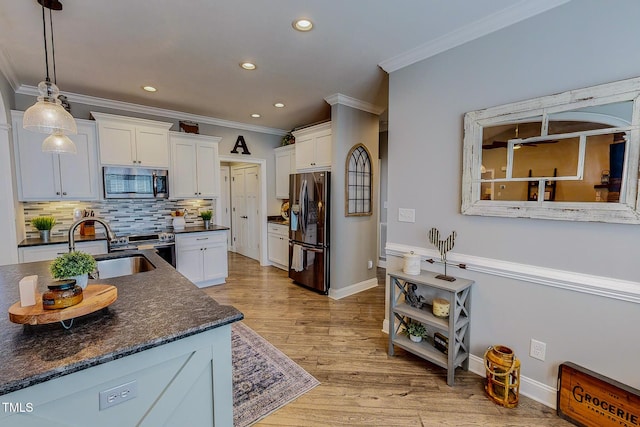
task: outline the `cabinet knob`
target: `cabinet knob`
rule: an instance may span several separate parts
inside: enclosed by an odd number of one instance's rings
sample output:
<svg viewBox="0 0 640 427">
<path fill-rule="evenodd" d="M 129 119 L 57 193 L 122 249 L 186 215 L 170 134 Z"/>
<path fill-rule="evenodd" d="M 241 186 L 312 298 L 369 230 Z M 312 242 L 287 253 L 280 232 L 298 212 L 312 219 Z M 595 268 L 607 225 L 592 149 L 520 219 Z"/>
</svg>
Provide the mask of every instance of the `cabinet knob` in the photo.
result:
<svg viewBox="0 0 640 427">
<path fill-rule="evenodd" d="M 56 192 L 56 195 L 60 195 L 60 192 Z"/>
</svg>

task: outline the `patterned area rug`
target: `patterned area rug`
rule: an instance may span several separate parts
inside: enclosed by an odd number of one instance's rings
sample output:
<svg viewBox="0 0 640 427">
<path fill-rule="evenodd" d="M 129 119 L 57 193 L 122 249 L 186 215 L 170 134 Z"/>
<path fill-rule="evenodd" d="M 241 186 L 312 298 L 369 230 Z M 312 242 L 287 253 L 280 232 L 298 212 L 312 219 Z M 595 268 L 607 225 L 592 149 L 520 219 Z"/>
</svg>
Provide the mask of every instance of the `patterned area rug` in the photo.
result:
<svg viewBox="0 0 640 427">
<path fill-rule="evenodd" d="M 232 324 L 232 346 L 234 405 L 234 427 L 243 427 L 251 425 L 320 384 L 316 379 L 254 331 L 240 322 Z"/>
</svg>

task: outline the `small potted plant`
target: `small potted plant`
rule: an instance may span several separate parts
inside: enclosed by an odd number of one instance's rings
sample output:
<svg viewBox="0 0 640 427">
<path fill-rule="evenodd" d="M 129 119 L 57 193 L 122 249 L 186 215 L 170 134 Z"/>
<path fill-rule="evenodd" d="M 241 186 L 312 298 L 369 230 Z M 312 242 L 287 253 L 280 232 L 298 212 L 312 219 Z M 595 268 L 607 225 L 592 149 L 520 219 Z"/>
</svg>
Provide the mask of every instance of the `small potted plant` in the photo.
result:
<svg viewBox="0 0 640 427">
<path fill-rule="evenodd" d="M 55 218 L 52 216 L 39 216 L 31 219 L 31 224 L 39 231 L 41 239 L 46 242 L 49 241 L 51 229 L 52 229 L 56 222 Z"/>
<path fill-rule="evenodd" d="M 423 337 L 425 337 L 427 333 L 425 326 L 419 322 L 411 321 L 406 327 L 405 332 L 413 342 L 421 342 Z"/>
<path fill-rule="evenodd" d="M 295 138 L 290 131 L 289 133 L 288 133 L 282 137 L 281 144 L 281 146 L 285 146 L 290 145 L 295 143 Z"/>
<path fill-rule="evenodd" d="M 200 212 L 200 216 L 202 219 L 204 223 L 204 228 L 208 229 L 210 226 L 210 222 L 212 218 L 213 213 L 212 210 L 205 210 Z"/>
<path fill-rule="evenodd" d="M 52 261 L 50 267 L 50 271 L 54 279 L 75 279 L 77 285 L 83 289 L 87 286 L 88 280 L 88 274 L 96 269 L 96 262 L 92 255 L 79 251 L 72 251 L 72 252 L 61 255 Z"/>
</svg>

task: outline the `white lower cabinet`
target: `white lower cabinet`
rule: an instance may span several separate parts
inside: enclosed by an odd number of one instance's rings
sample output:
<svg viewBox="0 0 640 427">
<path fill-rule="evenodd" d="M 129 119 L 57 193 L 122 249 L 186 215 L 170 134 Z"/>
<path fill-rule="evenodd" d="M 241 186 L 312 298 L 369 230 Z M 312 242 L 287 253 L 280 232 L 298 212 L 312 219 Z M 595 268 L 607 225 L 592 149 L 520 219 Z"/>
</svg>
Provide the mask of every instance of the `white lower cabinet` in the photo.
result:
<svg viewBox="0 0 640 427">
<path fill-rule="evenodd" d="M 288 270 L 288 263 L 289 265 L 288 225 L 284 224 L 280 224 L 268 223 L 268 256 L 269 260 L 274 266 L 284 270 Z"/>
<path fill-rule="evenodd" d="M 227 248 L 227 234 L 225 230 L 220 231 L 176 234 L 176 270 L 181 273 L 199 287 L 204 287 L 224 283 L 228 273 Z"/>
<path fill-rule="evenodd" d="M 52 260 L 63 254 L 68 253 L 68 244 L 64 243 L 62 244 L 52 244 L 36 246 L 22 247 L 18 247 L 19 262 L 21 263 Z M 76 242 L 76 250 L 91 254 L 92 255 L 104 254 L 108 252 L 106 239 L 100 241 L 80 242 Z"/>
</svg>

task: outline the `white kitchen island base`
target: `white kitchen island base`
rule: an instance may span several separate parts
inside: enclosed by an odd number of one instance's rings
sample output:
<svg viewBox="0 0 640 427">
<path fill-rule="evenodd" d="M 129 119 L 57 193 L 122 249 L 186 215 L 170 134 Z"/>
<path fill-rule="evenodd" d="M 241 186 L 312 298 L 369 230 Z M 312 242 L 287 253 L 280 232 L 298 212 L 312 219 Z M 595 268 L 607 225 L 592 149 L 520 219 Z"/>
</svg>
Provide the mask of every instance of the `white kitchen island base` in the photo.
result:
<svg viewBox="0 0 640 427">
<path fill-rule="evenodd" d="M 232 366 L 231 353 L 231 325 L 227 324 L 118 359 L 25 388 L 2 396 L 3 407 L 0 411 L 0 424 L 4 427 L 31 427 L 46 425 L 50 427 L 75 426 L 81 427 L 144 426 L 233 426 Z M 134 381 L 136 385 L 124 391 L 125 395 L 129 393 L 138 393 L 135 397 L 100 411 L 99 396 L 102 392 Z M 113 399 L 121 399 L 122 390 L 118 397 L 109 396 Z"/>
</svg>

